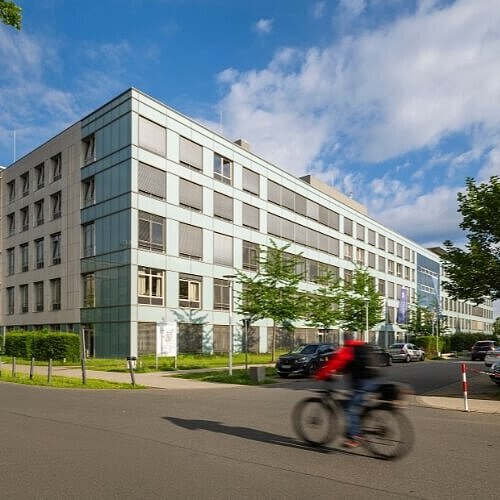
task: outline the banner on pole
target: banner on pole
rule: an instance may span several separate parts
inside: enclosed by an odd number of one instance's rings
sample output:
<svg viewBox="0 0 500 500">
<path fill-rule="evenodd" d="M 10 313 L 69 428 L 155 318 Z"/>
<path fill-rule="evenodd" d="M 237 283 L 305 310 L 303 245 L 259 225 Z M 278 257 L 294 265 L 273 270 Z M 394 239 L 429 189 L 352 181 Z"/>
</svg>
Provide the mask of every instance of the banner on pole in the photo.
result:
<svg viewBox="0 0 500 500">
<path fill-rule="evenodd" d="M 397 318 L 396 322 L 399 324 L 407 324 L 408 298 L 408 288 L 401 288 L 401 291 L 399 301 L 399 306 L 397 312 Z"/>
<path fill-rule="evenodd" d="M 156 328 L 156 356 L 175 357 L 177 356 L 177 343 L 178 327 L 177 322 L 166 322 L 162 323 L 158 322 Z"/>
</svg>

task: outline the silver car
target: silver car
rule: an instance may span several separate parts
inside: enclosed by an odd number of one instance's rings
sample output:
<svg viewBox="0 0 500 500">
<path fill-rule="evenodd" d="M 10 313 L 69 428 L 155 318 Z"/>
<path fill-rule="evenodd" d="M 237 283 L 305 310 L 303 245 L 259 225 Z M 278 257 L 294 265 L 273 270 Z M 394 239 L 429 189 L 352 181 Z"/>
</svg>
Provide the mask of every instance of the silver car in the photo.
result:
<svg viewBox="0 0 500 500">
<path fill-rule="evenodd" d="M 424 361 L 425 357 L 425 352 L 420 348 L 410 343 L 394 343 L 389 347 L 388 351 L 393 361 L 398 361 L 409 362 L 413 360 L 418 361 Z"/>
<path fill-rule="evenodd" d="M 494 362 L 490 368 L 489 373 L 490 378 L 492 382 L 497 383 L 495 384 L 500 385 L 500 360 Z"/>
<path fill-rule="evenodd" d="M 487 352 L 487 353 L 484 358 L 485 366 L 488 367 L 492 366 L 495 362 L 500 360 L 500 347 L 497 347 L 495 350 Z"/>
</svg>

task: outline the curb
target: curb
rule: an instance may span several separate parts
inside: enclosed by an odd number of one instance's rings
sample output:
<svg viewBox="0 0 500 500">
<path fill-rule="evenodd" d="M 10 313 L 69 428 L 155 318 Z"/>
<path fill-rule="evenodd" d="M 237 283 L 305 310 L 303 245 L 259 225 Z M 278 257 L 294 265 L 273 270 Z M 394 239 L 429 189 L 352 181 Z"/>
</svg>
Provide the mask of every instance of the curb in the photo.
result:
<svg viewBox="0 0 500 500">
<path fill-rule="evenodd" d="M 469 408 L 467 412 L 464 407 L 464 402 L 462 398 L 443 397 L 435 396 L 415 396 L 415 401 L 416 405 L 430 408 L 446 410 L 458 411 L 466 413 L 473 413 L 496 414 L 500 415 L 500 401 L 474 399 L 468 398 L 468 404 Z"/>
</svg>

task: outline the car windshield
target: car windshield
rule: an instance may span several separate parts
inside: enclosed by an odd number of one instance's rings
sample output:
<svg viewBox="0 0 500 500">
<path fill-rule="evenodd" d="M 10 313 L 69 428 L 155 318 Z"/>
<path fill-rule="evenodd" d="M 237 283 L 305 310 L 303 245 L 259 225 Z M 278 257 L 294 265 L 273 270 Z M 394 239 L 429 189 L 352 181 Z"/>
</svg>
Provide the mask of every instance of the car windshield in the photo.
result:
<svg viewBox="0 0 500 500">
<path fill-rule="evenodd" d="M 290 353 L 295 354 L 310 354 L 315 353 L 318 347 L 317 345 L 312 344 L 310 345 L 304 345 L 298 346 L 290 351 Z"/>
<path fill-rule="evenodd" d="M 393 344 L 389 347 L 391 348 L 398 349 L 403 348 L 405 344 L 401 343 L 396 343 L 398 344 Z"/>
</svg>

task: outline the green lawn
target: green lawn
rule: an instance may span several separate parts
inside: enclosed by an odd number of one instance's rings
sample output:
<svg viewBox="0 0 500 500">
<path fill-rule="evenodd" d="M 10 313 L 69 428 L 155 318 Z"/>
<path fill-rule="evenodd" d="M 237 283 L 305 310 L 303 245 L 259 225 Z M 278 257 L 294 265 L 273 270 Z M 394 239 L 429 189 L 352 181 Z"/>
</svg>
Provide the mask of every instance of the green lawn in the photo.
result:
<svg viewBox="0 0 500 500">
<path fill-rule="evenodd" d="M 203 372 L 188 373 L 176 375 L 174 375 L 175 377 L 189 379 L 194 379 L 207 382 L 211 382 L 246 385 L 256 385 L 274 383 L 276 382 L 276 373 L 274 368 L 270 367 L 266 367 L 266 377 L 264 381 L 259 384 L 251 380 L 249 372 L 243 369 L 233 369 L 231 377 L 227 370 L 222 370 Z"/>
<path fill-rule="evenodd" d="M 49 383 L 46 376 L 36 375 L 35 374 L 31 380 L 28 374 L 17 373 L 15 377 L 10 374 L 1 373 L 0 378 L 0 382 L 14 383 L 28 385 L 45 386 L 57 388 L 69 388 L 92 389 L 143 389 L 146 387 L 139 385 L 132 386 L 131 384 L 113 382 L 91 379 L 87 379 L 87 383 L 83 384 L 81 379 L 58 376 L 51 376 L 51 382 Z"/>
</svg>

